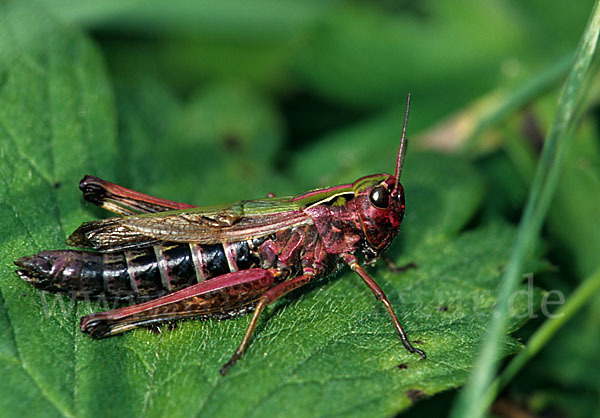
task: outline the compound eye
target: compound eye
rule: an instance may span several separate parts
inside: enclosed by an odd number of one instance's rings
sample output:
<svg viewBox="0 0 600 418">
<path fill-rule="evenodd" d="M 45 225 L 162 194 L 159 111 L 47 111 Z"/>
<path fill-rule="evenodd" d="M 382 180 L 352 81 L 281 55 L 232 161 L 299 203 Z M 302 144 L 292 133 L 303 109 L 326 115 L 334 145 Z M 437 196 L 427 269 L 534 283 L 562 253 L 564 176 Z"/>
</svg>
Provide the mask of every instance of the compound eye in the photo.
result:
<svg viewBox="0 0 600 418">
<path fill-rule="evenodd" d="M 386 209 L 389 205 L 389 193 L 386 187 L 382 186 L 374 187 L 369 196 L 371 204 L 376 207 L 380 209 Z"/>
</svg>

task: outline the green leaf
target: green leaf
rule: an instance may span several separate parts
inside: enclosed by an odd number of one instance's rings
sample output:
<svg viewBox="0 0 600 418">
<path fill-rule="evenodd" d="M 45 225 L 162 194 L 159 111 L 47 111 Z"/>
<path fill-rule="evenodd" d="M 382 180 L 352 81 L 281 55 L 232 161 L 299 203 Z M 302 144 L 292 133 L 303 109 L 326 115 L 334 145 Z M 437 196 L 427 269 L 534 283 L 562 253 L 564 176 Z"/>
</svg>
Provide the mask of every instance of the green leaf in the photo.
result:
<svg viewBox="0 0 600 418">
<path fill-rule="evenodd" d="M 142 329 L 98 342 L 78 331 L 79 316 L 108 308 L 38 291 L 17 278 L 11 261 L 44 249 L 64 248 L 64 239 L 79 223 L 96 217 L 98 212 L 83 204 L 76 183 L 84 173 L 126 180 L 148 192 L 167 190 L 170 198 L 196 196 L 194 188 L 206 188 L 216 204 L 234 191 L 248 189 L 248 170 L 227 175 L 227 183 L 217 181 L 216 174 L 207 185 L 203 170 L 215 174 L 243 161 L 243 153 L 224 153 L 213 140 L 221 137 L 227 107 L 217 107 L 222 98 L 236 99 L 231 126 L 241 129 L 243 150 L 269 137 L 269 149 L 277 149 L 281 134 L 273 109 L 258 96 L 233 88 L 207 90 L 185 107 L 165 87 L 143 81 L 118 91 L 119 137 L 111 86 L 96 48 L 81 35 L 16 1 L 8 1 L 0 9 L 0 253 L 0 407 L 14 416 L 236 416 L 353 414 L 367 416 L 389 416 L 411 405 L 416 400 L 464 383 L 494 304 L 499 281 L 515 234 L 511 226 L 496 224 L 461 233 L 480 203 L 483 186 L 470 166 L 460 159 L 434 154 L 410 153 L 404 179 L 409 207 L 397 248 L 389 253 L 399 263 L 415 262 L 419 267 L 398 275 L 379 267 L 370 271 L 386 293 L 411 339 L 429 355 L 425 361 L 405 350 L 399 342 L 385 310 L 356 275 L 347 272 L 319 282 L 276 303 L 264 314 L 248 351 L 224 378 L 217 372 L 242 339 L 249 317 L 231 321 L 183 322 L 174 330 L 158 334 Z M 260 197 L 275 189 L 298 194 L 297 186 L 337 168 L 313 162 L 309 173 L 292 173 L 285 179 L 274 178 L 274 162 L 267 158 L 260 162 L 269 168 L 252 171 L 264 183 L 255 193 Z M 194 153 L 192 140 L 180 135 L 177 126 L 191 114 L 205 114 L 218 121 L 205 139 L 211 153 Z M 513 301 L 512 331 L 522 324 L 539 299 L 539 291 L 524 286 Z M 162 175 L 170 169 L 177 175 L 193 177 L 168 190 Z M 518 351 L 521 344 L 507 337 L 502 342 L 502 355 Z M 372 162 L 364 159 L 352 169 L 368 175 Z M 393 166 L 395 152 L 391 149 L 378 157 L 388 166 Z M 308 147 L 303 158 L 312 158 Z M 170 137 L 168 147 L 160 141 Z"/>
</svg>

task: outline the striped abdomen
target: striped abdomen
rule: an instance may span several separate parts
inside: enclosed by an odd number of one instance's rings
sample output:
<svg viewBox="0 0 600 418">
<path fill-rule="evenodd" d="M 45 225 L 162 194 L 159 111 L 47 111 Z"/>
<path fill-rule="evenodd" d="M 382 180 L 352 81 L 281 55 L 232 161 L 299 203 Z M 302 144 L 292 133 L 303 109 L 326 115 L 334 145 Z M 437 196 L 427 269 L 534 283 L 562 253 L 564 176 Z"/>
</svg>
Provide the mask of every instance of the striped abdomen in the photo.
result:
<svg viewBox="0 0 600 418">
<path fill-rule="evenodd" d="M 267 238 L 227 244 L 204 245 L 198 244 L 161 243 L 156 245 L 111 253 L 103 253 L 69 250 L 44 251 L 36 255 L 19 259 L 16 263 L 20 268 L 17 272 L 22 278 L 39 288 L 54 292 L 66 292 L 78 297 L 104 297 L 121 300 L 126 299 L 154 298 L 212 278 L 227 273 L 259 266 L 258 248 Z"/>
</svg>

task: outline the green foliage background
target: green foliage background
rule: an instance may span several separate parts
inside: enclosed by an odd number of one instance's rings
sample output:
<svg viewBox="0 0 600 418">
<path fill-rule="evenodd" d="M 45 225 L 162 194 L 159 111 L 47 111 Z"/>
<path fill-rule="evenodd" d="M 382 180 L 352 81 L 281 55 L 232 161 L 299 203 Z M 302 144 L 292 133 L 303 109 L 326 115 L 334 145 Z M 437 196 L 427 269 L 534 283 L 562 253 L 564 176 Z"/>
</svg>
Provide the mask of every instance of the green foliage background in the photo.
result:
<svg viewBox="0 0 600 418">
<path fill-rule="evenodd" d="M 567 6 L 558 1 L 278 1 L 37 1 L 0 1 L 0 376 L 0 411 L 7 416 L 307 416 L 335 415 L 388 416 L 398 413 L 445 415 L 458 387 L 466 381 L 491 312 L 544 136 L 554 115 L 559 89 L 593 3 L 587 0 Z M 149 194 L 201 205 L 261 197 L 272 191 L 281 196 L 350 181 L 367 174 L 392 171 L 399 138 L 405 99 L 409 90 L 413 96 L 409 126 L 410 148 L 403 177 L 407 198 L 407 217 L 389 255 L 398 263 L 416 262 L 420 268 L 398 275 L 378 266 L 370 271 L 390 298 L 409 334 L 429 355 L 425 362 L 401 348 L 385 311 L 356 277 L 348 272 L 291 295 L 268 310 L 247 353 L 225 378 L 217 372 L 239 343 L 249 319 L 184 323 L 159 335 L 141 329 L 109 340 L 93 341 L 78 331 L 78 317 L 105 308 L 39 292 L 17 279 L 12 260 L 46 249 L 65 248 L 64 238 L 82 222 L 107 215 L 82 201 L 76 182 L 85 174 L 93 174 Z M 503 354 L 516 353 L 546 318 L 537 310 L 547 288 L 568 294 L 598 267 L 600 248 L 600 154 L 597 127 L 598 79 L 592 78 L 572 148 L 537 251 L 522 274 L 534 273 L 534 288 L 523 286 L 512 302 L 511 333 L 536 316 L 502 345 Z M 596 295 L 510 385 L 493 406 L 500 416 L 510 408 L 580 417 L 598 414 L 600 367 L 598 360 L 600 299 Z"/>
</svg>

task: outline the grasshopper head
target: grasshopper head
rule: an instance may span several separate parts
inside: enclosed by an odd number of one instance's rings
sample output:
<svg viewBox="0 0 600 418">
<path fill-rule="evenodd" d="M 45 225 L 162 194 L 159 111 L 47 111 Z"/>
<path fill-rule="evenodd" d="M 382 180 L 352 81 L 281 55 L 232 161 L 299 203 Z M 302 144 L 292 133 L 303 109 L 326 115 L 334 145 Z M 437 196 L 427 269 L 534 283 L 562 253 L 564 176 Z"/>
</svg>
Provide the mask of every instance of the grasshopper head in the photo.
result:
<svg viewBox="0 0 600 418">
<path fill-rule="evenodd" d="M 404 190 L 392 175 L 379 175 L 364 177 L 356 181 L 353 185 L 355 196 L 356 209 L 364 237 L 374 256 L 379 255 L 391 242 L 397 234 L 404 215 L 405 207 Z"/>
<path fill-rule="evenodd" d="M 410 103 L 410 93 L 407 99 L 405 116 L 394 176 L 384 174 L 364 177 L 356 181 L 353 186 L 356 202 L 356 208 L 360 222 L 361 228 L 368 246 L 365 250 L 365 256 L 372 259 L 377 257 L 391 242 L 397 234 L 405 212 L 405 200 L 403 188 L 399 181 L 404 163 L 406 148 L 406 128 Z"/>
</svg>

